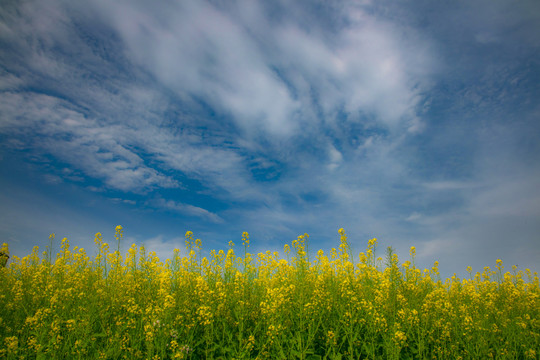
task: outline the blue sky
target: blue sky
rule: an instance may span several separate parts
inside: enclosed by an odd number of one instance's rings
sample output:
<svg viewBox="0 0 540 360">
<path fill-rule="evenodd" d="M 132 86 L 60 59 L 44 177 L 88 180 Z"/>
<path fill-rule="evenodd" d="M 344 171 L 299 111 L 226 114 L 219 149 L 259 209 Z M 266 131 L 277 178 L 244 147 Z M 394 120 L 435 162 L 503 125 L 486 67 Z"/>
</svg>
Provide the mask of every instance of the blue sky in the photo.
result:
<svg viewBox="0 0 540 360">
<path fill-rule="evenodd" d="M 131 243 L 144 244 L 163 258 L 172 255 L 173 248 L 183 248 L 184 233 L 191 229 L 207 250 L 226 248 L 229 239 L 240 243 L 242 231 L 249 231 L 254 251 L 278 250 L 302 233 L 310 234 L 310 247 L 327 251 L 339 244 L 338 228 L 345 228 L 355 253 L 365 250 L 369 238 L 378 237 L 380 256 L 391 245 L 405 261 L 410 246 L 417 246 L 417 265 L 429 268 L 438 259 L 443 275 L 464 275 L 467 265 L 478 271 L 501 258 L 506 265 L 537 270 L 540 251 L 540 4 L 536 1 L 405 1 L 161 1 L 93 0 L 82 2 L 49 0 L 21 1 L 2 1 L 0 16 L 0 234 L 14 255 L 25 256 L 37 244 L 43 249 L 51 233 L 91 252 L 96 231 L 113 244 L 115 225 L 124 226 L 124 251 Z"/>
</svg>

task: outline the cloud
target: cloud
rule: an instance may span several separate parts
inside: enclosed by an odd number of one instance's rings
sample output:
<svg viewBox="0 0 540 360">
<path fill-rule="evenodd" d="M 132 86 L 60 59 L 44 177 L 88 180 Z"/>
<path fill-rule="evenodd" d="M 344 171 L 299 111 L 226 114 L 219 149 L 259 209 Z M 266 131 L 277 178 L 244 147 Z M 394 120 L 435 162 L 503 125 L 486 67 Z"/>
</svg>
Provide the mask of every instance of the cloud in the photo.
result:
<svg viewBox="0 0 540 360">
<path fill-rule="evenodd" d="M 348 18 L 347 25 L 337 31 L 330 42 L 327 29 L 312 22 L 310 31 L 297 25 L 310 22 L 307 18 L 296 22 L 287 18 L 278 27 L 264 12 L 262 5 L 256 3 L 226 11 L 208 3 L 188 2 L 158 7 L 143 3 L 134 4 L 97 2 L 80 7 L 51 1 L 46 20 L 41 20 L 33 7 L 22 7 L 28 19 L 20 25 L 13 18 L 8 27 L 13 30 L 12 46 L 24 52 L 41 56 L 28 67 L 49 80 L 48 84 L 63 83 L 48 90 L 60 91 L 68 99 L 60 99 L 51 94 L 27 94 L 7 93 L 11 104 L 29 103 L 31 108 L 23 115 L 27 120 L 15 123 L 14 119 L 19 115 L 13 105 L 5 126 L 11 126 L 8 132 L 40 121 L 44 141 L 40 146 L 79 168 L 87 175 L 102 179 L 109 187 L 126 191 L 138 191 L 181 186 L 178 182 L 163 173 L 161 165 L 193 176 L 212 188 L 225 190 L 232 198 L 265 197 L 259 190 L 247 190 L 253 183 L 246 168 L 245 153 L 265 146 L 260 144 L 261 137 L 269 141 L 265 156 L 290 166 L 298 166 L 294 158 L 282 158 L 276 150 L 299 151 L 293 142 L 280 142 L 280 138 L 319 136 L 329 128 L 333 129 L 337 110 L 344 108 L 353 121 L 362 114 L 373 113 L 383 126 L 397 122 L 414 108 L 416 90 L 408 85 L 406 75 L 413 70 L 404 58 L 406 53 L 398 45 L 408 42 L 398 38 L 401 31 L 360 10 L 334 9 L 336 18 Z M 122 65 L 130 71 L 132 65 L 139 65 L 143 71 L 154 75 L 159 83 L 175 91 L 183 105 L 192 106 L 195 98 L 203 99 L 224 116 L 229 116 L 242 132 L 238 134 L 227 132 L 224 139 L 232 145 L 210 144 L 198 134 L 183 132 L 193 126 L 184 114 L 163 127 L 164 107 L 170 107 L 172 100 L 157 94 L 158 84 L 136 82 L 115 71 Z M 92 29 L 99 42 L 108 47 L 116 46 L 118 57 L 113 60 L 90 45 L 85 38 Z M 98 15 L 94 30 L 79 15 L 87 11 Z M 105 81 L 85 81 L 89 74 L 109 75 Z M 223 124 L 209 121 L 210 133 L 217 133 Z M 119 41 L 113 44 L 105 35 L 112 31 L 117 33 Z M 67 49 L 59 56 L 53 49 L 54 42 Z M 329 170 L 340 162 L 332 151 Z M 30 83 L 30 74 L 22 70 L 21 77 Z M 123 62 L 122 56 L 134 60 L 131 64 Z M 328 140 L 324 138 L 319 147 L 323 150 Z M 39 41 L 26 42 L 24 35 Z M 74 56 L 78 51 L 82 56 L 80 61 Z M 76 23 L 82 30 L 72 31 Z"/>
<path fill-rule="evenodd" d="M 156 76 L 158 80 L 184 98 L 192 96 L 203 98 L 223 114 L 230 115 L 236 124 L 246 133 L 259 135 L 264 132 L 272 136 L 290 136 L 299 132 L 307 122 L 319 121 L 313 107 L 320 106 L 326 119 L 342 109 L 355 118 L 359 113 L 372 114 L 385 126 L 397 124 L 403 119 L 410 118 L 417 101 L 418 83 L 429 67 L 428 52 L 410 30 L 404 38 L 401 29 L 392 26 L 361 10 L 337 9 L 336 17 L 349 18 L 348 25 L 328 39 L 325 28 L 318 28 L 313 22 L 309 32 L 297 25 L 303 19 L 284 19 L 282 23 L 276 23 L 267 16 L 259 3 L 244 4 L 227 11 L 205 2 L 188 2 L 158 7 L 146 3 L 100 2 L 98 8 L 121 36 L 130 58 L 136 59 L 138 64 Z"/>
<path fill-rule="evenodd" d="M 134 240 L 130 242 L 135 244 L 140 243 L 139 247 L 144 245 L 147 257 L 150 252 L 154 252 L 160 261 L 164 262 L 168 259 L 172 258 L 174 253 L 174 249 L 183 250 L 185 246 L 184 243 L 185 239 L 178 237 L 173 237 L 171 238 L 164 235 L 157 235 L 157 236 L 139 241 Z M 182 256 L 182 253 L 179 254 Z"/>
<path fill-rule="evenodd" d="M 287 120 L 297 106 L 287 93 L 287 89 L 266 65 L 257 50 L 257 46 L 241 26 L 209 4 L 202 2 L 186 2 L 169 5 L 166 12 L 148 4 L 140 3 L 136 5 L 119 2 L 114 4 L 110 3 L 100 3 L 103 14 L 108 17 L 122 38 L 130 54 L 142 66 L 156 76 L 158 80 L 184 97 L 194 96 L 203 97 L 224 114 L 230 114 L 243 129 L 251 133 L 259 126 L 273 134 L 288 133 L 292 124 Z"/>
<path fill-rule="evenodd" d="M 424 183 L 423 185 L 426 189 L 438 191 L 443 190 L 454 190 L 469 189 L 478 186 L 478 184 L 473 184 L 469 182 L 457 181 L 435 181 L 437 182 Z"/>
<path fill-rule="evenodd" d="M 170 210 L 181 213 L 185 215 L 203 218 L 215 223 L 221 223 L 225 221 L 222 218 L 215 214 L 203 208 L 187 204 L 176 202 L 172 200 L 166 200 L 161 198 L 157 198 L 149 201 L 150 205 L 158 207 L 158 208 Z"/>
<path fill-rule="evenodd" d="M 136 205 L 137 203 L 136 201 L 128 199 L 116 198 L 111 198 L 110 200 L 114 201 L 114 202 L 127 204 L 132 205 Z"/>
<path fill-rule="evenodd" d="M 127 191 L 143 191 L 156 186 L 167 188 L 179 186 L 178 182 L 145 165 L 144 160 L 137 154 L 129 149 L 127 144 L 122 144 L 121 139 L 124 133 L 132 131 L 126 126 L 103 126 L 94 119 L 90 119 L 77 111 L 69 109 L 67 104 L 56 98 L 46 95 L 27 93 L 28 94 L 4 93 L 0 105 L 0 113 L 5 120 L 0 126 L 0 132 L 11 137 L 25 137 L 29 128 L 34 131 L 32 140 L 27 145 L 53 155 L 57 158 L 84 172 L 86 176 L 103 179 L 107 185 L 115 189 Z"/>
<path fill-rule="evenodd" d="M 334 170 L 336 168 L 340 165 L 343 160 L 343 156 L 342 155 L 334 146 L 330 146 L 329 149 L 329 155 L 330 161 L 328 165 L 327 166 L 330 171 Z"/>
<path fill-rule="evenodd" d="M 422 215 L 416 212 L 413 212 L 404 220 L 409 221 L 415 221 L 422 218 Z"/>
</svg>

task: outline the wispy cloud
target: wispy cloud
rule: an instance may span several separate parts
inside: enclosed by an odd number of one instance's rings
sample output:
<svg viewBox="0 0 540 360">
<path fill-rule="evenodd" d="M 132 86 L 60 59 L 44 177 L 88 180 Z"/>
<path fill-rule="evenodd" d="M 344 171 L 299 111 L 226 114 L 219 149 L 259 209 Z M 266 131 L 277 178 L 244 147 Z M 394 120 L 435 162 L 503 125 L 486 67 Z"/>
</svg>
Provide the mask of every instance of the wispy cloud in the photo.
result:
<svg viewBox="0 0 540 360">
<path fill-rule="evenodd" d="M 0 129 L 5 135 L 25 137 L 29 129 L 33 130 L 32 138 L 26 146 L 33 147 L 50 154 L 82 171 L 88 176 L 104 180 L 107 185 L 113 188 L 126 191 L 146 190 L 156 186 L 166 188 L 179 186 L 178 182 L 145 165 L 144 160 L 137 154 L 129 149 L 128 144 L 121 142 L 121 138 L 127 133 L 132 131 L 128 127 L 119 125 L 103 126 L 96 119 L 90 119 L 83 114 L 68 108 L 68 104 L 57 98 L 46 95 L 31 94 L 4 93 L 0 105 L 0 112 L 6 120 L 0 127 Z"/>
<path fill-rule="evenodd" d="M 202 217 L 207 219 L 212 222 L 217 223 L 222 223 L 224 220 L 217 215 L 207 210 L 200 207 L 195 206 L 188 204 L 179 203 L 172 200 L 167 200 L 160 198 L 149 200 L 149 204 L 156 207 L 174 211 L 179 212 L 185 215 L 197 217 Z"/>
<path fill-rule="evenodd" d="M 172 259 L 174 254 L 174 250 L 176 249 L 180 250 L 180 256 L 185 256 L 186 254 L 182 251 L 184 248 L 184 239 L 179 237 L 169 237 L 162 235 L 158 235 L 153 237 L 140 240 L 136 240 L 135 238 L 127 239 L 130 244 L 139 243 L 142 247 L 143 245 L 147 256 L 152 252 L 164 263 L 168 259 Z M 125 247 L 125 251 L 127 251 L 127 247 Z"/>
<path fill-rule="evenodd" d="M 414 117 L 412 112 L 417 102 L 418 84 L 429 69 L 429 55 L 426 48 L 410 31 L 403 37 L 401 29 L 379 20 L 361 9 L 335 9 L 337 17 L 344 17 L 347 25 L 331 38 L 324 37 L 325 28 L 306 30 L 298 26 L 298 19 L 284 19 L 277 23 L 263 15 L 264 8 L 256 2 L 247 5 L 248 11 L 224 11 L 206 2 L 186 2 L 166 6 L 167 10 L 142 3 L 129 7 L 123 2 L 107 3 L 101 2 L 100 9 L 112 22 L 126 45 L 131 58 L 156 76 L 160 82 L 177 92 L 182 97 L 194 96 L 201 97 L 226 114 L 230 114 L 237 125 L 249 134 L 264 132 L 269 134 L 285 136 L 300 132 L 304 124 L 319 120 L 311 117 L 323 116 L 328 122 L 340 108 L 355 118 L 360 113 L 373 115 L 385 125 L 397 124 L 402 119 L 409 120 Z M 317 115 L 317 105 L 324 111 Z"/>
</svg>

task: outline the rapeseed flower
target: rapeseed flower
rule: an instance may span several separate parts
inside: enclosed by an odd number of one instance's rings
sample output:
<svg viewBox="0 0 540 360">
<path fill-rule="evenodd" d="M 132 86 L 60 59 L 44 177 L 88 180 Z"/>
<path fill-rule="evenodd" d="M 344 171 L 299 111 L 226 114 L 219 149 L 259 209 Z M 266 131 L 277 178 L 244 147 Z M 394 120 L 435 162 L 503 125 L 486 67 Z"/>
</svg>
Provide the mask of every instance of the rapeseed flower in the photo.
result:
<svg viewBox="0 0 540 360">
<path fill-rule="evenodd" d="M 420 270 L 415 265 L 416 247 L 409 248 L 410 259 L 400 263 L 398 256 L 390 252 L 386 262 L 376 255 L 377 239 L 370 239 L 365 251 L 353 258 L 345 229 L 339 229 L 339 244 L 327 254 L 321 250 L 315 252 L 316 258 L 310 258 L 309 237 L 306 233 L 284 246 L 285 260 L 276 252 L 248 253 L 252 240 L 247 233 L 242 233 L 243 255 L 237 257 L 231 241 L 228 250 L 210 251 L 208 258 L 202 256 L 202 240 L 194 238 L 193 232 L 186 232 L 186 251 L 184 256 L 175 248 L 172 258 L 164 262 L 141 246 L 132 245 L 124 259 L 117 250 L 113 254 L 99 232 L 94 237 L 98 253 L 91 258 L 84 249 L 70 248 L 67 238 L 62 240 L 59 254 L 54 258 L 50 251 L 40 258 L 37 246 L 25 259 L 13 258 L 9 267 L 0 269 L 3 288 L 0 296 L 0 341 L 0 357 L 23 357 L 38 358 L 44 354 L 51 357 L 108 358 L 120 353 L 129 358 L 297 358 L 303 356 L 369 358 L 495 358 L 536 358 L 539 341 L 540 289 L 538 275 L 530 270 L 505 272 L 501 259 L 496 260 L 496 272 L 485 266 L 483 273 L 473 273 L 471 267 L 467 267 L 468 279 L 460 279 L 455 275 L 448 279 L 441 279 L 436 261 L 430 269 Z M 123 229 L 117 226 L 115 233 L 117 241 L 122 239 Z M 53 235 L 47 248 L 52 251 Z"/>
</svg>

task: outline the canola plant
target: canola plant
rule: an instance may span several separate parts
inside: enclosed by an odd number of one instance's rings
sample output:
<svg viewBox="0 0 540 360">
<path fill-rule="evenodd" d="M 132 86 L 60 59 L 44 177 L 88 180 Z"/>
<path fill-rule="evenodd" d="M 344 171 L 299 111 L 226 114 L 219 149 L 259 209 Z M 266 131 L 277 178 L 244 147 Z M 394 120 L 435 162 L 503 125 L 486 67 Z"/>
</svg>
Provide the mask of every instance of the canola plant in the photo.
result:
<svg viewBox="0 0 540 360">
<path fill-rule="evenodd" d="M 210 257 L 202 257 L 202 244 L 190 231 L 186 233 L 186 256 L 175 250 L 172 259 L 162 262 L 154 253 L 133 245 L 124 257 L 119 252 L 123 229 L 119 225 L 116 229 L 117 249 L 112 252 L 99 233 L 94 236 L 98 254 L 91 258 L 83 248 L 70 248 L 67 238 L 62 240 L 60 253 L 53 257 L 52 250 L 53 234 L 48 250 L 40 256 L 37 246 L 30 255 L 20 259 L 13 256 L 8 267 L 0 267 L 0 358 L 11 359 L 491 359 L 538 359 L 540 345 L 540 289 L 538 276 L 529 270 L 505 272 L 502 261 L 497 260 L 495 270 L 485 267 L 483 273 L 470 274 L 468 279 L 450 278 L 441 281 L 436 262 L 431 269 L 418 269 L 415 265 L 415 247 L 410 249 L 410 260 L 401 263 L 389 248 L 385 260 L 375 257 L 376 239 L 370 240 L 366 251 L 353 259 L 345 232 L 340 228 L 340 246 L 326 255 L 320 249 L 312 259 L 308 253 L 308 235 L 304 234 L 283 249 L 287 259 L 280 258 L 277 252 L 249 254 L 249 234 L 242 235 L 243 248 L 237 253 L 232 242 L 228 251 L 211 251 Z M 4 244 L 0 252 L 9 257 L 9 248 Z"/>
</svg>

